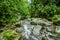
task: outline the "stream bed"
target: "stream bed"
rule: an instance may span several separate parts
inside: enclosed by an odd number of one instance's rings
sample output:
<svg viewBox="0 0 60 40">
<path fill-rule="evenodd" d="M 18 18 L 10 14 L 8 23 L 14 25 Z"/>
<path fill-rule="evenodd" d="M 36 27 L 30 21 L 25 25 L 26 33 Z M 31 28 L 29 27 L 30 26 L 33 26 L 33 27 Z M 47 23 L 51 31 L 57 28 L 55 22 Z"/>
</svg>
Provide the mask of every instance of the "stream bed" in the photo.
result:
<svg viewBox="0 0 60 40">
<path fill-rule="evenodd" d="M 53 25 L 53 22 L 49 21 L 45 19 L 41 19 L 41 18 L 31 18 L 31 19 L 25 19 L 25 20 L 21 20 L 21 21 L 19 25 L 21 25 L 21 27 L 17 27 L 11 31 L 16 32 L 18 36 L 16 36 L 16 38 L 12 40 L 60 40 L 60 26 Z M 0 38 L 1 40 L 4 39 L 0 36 Z M 20 34 L 22 34 L 20 35 Z M 21 35 L 22 35 L 22 36 Z M 21 36 L 21 37 L 20 37 Z"/>
<path fill-rule="evenodd" d="M 60 32 L 59 28 L 58 30 L 57 28 L 60 26 L 55 27 L 55 25 L 53 25 L 53 23 L 49 21 L 45 20 L 47 19 L 35 18 L 30 19 L 32 20 L 27 20 L 21 21 L 21 23 L 23 26 L 22 36 L 26 38 L 26 40 L 60 40 L 59 38 L 60 38 L 59 32 Z"/>
</svg>

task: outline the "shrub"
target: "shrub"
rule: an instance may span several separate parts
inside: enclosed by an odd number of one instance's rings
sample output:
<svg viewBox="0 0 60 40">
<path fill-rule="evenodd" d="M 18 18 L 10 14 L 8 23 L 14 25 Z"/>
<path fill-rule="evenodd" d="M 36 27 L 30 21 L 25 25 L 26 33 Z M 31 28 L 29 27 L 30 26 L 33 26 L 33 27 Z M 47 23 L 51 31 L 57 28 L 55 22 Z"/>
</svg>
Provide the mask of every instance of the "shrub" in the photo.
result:
<svg viewBox="0 0 60 40">
<path fill-rule="evenodd" d="M 20 17 L 18 18 L 18 16 L 21 16 L 22 18 L 26 18 L 29 17 L 30 14 L 29 13 L 28 5 L 29 5 L 27 1 L 28 0 L 1 0 L 0 3 L 0 24 L 3 23 L 1 24 L 6 24 L 13 23 L 17 21 L 19 21 Z"/>
<path fill-rule="evenodd" d="M 9 40 L 14 37 L 14 33 L 10 30 L 6 30 L 8 31 L 4 31 L 3 36 L 5 38 Z"/>
<path fill-rule="evenodd" d="M 57 16 L 60 15 L 60 6 L 57 6 L 57 2 L 58 4 L 60 2 L 59 0 L 55 1 L 57 0 L 33 0 L 31 6 L 32 10 L 31 8 L 31 17 L 36 17 L 45 18 L 52 21 L 53 19 L 54 21 L 53 17 L 54 18 L 56 14 Z M 57 20 L 57 19 L 56 18 L 56 20 Z M 59 1 L 59 2 L 58 2 L 58 1 Z"/>
</svg>

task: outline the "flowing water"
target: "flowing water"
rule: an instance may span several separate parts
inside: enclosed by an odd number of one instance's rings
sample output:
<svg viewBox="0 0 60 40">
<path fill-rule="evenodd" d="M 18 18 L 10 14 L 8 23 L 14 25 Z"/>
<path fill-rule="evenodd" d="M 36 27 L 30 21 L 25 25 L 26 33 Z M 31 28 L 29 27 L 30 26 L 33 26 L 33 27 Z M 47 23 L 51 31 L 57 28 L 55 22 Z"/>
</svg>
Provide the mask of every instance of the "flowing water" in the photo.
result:
<svg viewBox="0 0 60 40">
<path fill-rule="evenodd" d="M 28 20 L 23 20 L 21 21 L 21 25 L 23 25 L 23 27 L 22 36 L 26 38 L 26 40 L 60 40 L 59 37 L 60 39 L 60 34 L 57 34 L 60 32 L 56 31 L 58 32 L 54 32 L 54 30 L 52 29 L 54 29 L 52 25 L 49 25 L 48 22 L 50 23 L 49 21 L 47 22 L 42 21 L 44 22 L 42 23 L 41 19 L 38 20 L 40 20 L 42 24 L 37 25 L 35 24 L 30 24 L 32 23 Z M 60 27 L 59 25 L 58 27 Z M 39 21 L 39 23 L 40 23 L 40 22 Z M 46 25 L 46 23 L 47 23 L 47 24 Z M 57 30 L 57 29 L 56 28 L 56 30 Z"/>
<path fill-rule="evenodd" d="M 33 29 L 34 29 L 34 25 L 31 25 L 29 21 L 22 21 L 23 27 L 24 28 L 22 34 L 25 38 L 26 36 L 26 40 L 41 40 L 41 36 L 37 35 L 37 36 L 32 33 Z"/>
<path fill-rule="evenodd" d="M 31 32 L 32 31 L 28 30 L 28 26 L 26 24 L 22 26 L 24 26 L 24 31 L 25 33 L 24 34 L 27 40 L 28 38 L 29 40 L 29 37 L 31 33 Z"/>
</svg>

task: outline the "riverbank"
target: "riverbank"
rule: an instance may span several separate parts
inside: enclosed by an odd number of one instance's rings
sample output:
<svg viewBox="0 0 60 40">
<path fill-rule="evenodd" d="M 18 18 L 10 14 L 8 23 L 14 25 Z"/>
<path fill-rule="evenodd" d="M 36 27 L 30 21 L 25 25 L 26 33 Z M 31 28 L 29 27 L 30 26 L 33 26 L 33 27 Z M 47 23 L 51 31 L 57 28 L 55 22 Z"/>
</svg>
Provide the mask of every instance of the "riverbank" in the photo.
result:
<svg viewBox="0 0 60 40">
<path fill-rule="evenodd" d="M 25 19 L 25 20 L 22 20 L 21 21 L 16 23 L 16 24 L 10 26 L 7 26 L 5 28 L 3 28 L 0 31 L 1 34 L 0 34 L 1 35 L 0 38 L 1 40 L 9 40 L 10 39 L 10 40 L 59 40 L 60 37 L 60 34 L 59 33 L 60 33 L 60 29 L 59 30 L 60 26 L 57 25 L 53 25 L 53 22 L 49 21 L 45 19 L 41 19 L 41 18 L 31 18 L 31 19 Z M 12 32 L 11 34 L 13 34 L 8 36 L 7 36 L 9 34 L 9 32 Z M 14 37 L 12 37 L 13 38 L 9 37 L 9 36 L 14 36 Z M 5 36 L 3 35 L 5 33 Z M 9 39 L 6 38 L 9 37 Z M 10 31 L 7 31 L 10 30 Z M 5 32 L 6 32 L 6 33 Z M 11 39 L 10 38 L 11 38 Z"/>
</svg>

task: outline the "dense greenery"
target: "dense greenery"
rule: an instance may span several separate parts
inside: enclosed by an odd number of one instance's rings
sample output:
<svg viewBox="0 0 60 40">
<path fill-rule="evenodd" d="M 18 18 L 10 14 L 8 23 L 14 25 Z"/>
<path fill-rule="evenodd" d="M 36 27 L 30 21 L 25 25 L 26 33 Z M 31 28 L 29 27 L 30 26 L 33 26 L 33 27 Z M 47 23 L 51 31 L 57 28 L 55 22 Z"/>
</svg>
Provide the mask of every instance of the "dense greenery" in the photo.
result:
<svg viewBox="0 0 60 40">
<path fill-rule="evenodd" d="M 32 12 L 31 10 L 31 16 L 34 17 L 39 17 L 43 18 L 50 19 L 50 20 L 58 18 L 58 14 L 59 16 L 60 14 L 60 6 L 59 2 L 60 2 L 59 0 L 32 0 L 32 7 L 31 5 L 32 9 L 31 8 Z M 57 17 L 55 16 L 56 14 L 57 16 Z"/>
<path fill-rule="evenodd" d="M 24 18 L 28 17 L 29 13 L 28 5 L 30 5 L 26 3 L 28 3 L 27 0 L 0 0 L 0 24 L 1 26 L 4 22 L 4 24 L 13 23 L 17 21 L 19 21 L 21 15 L 22 18 Z"/>
<path fill-rule="evenodd" d="M 54 21 L 56 21 L 60 16 L 60 3 L 59 5 L 60 1 L 60 0 L 31 0 L 31 2 L 29 1 L 28 3 L 28 0 L 0 0 L 0 24 L 1 26 L 4 22 L 4 24 L 13 23 L 17 21 L 19 21 L 20 17 L 23 19 L 30 17 L 38 17 L 41 18 L 39 17 L 44 18 Z"/>
<path fill-rule="evenodd" d="M 7 40 L 12 40 L 10 39 L 14 37 L 14 33 L 10 30 L 6 30 L 5 32 L 4 30 L 3 37 L 9 39 Z"/>
<path fill-rule="evenodd" d="M 1 17 L 0 21 L 3 22 L 7 22 L 5 21 L 9 22 L 11 18 L 11 22 L 13 20 L 17 21 L 15 20 L 17 11 L 18 11 L 15 3 L 13 3 L 14 1 L 2 0 L 0 6 L 0 19 Z M 8 19 L 8 20 L 7 21 L 7 19 Z"/>
</svg>

